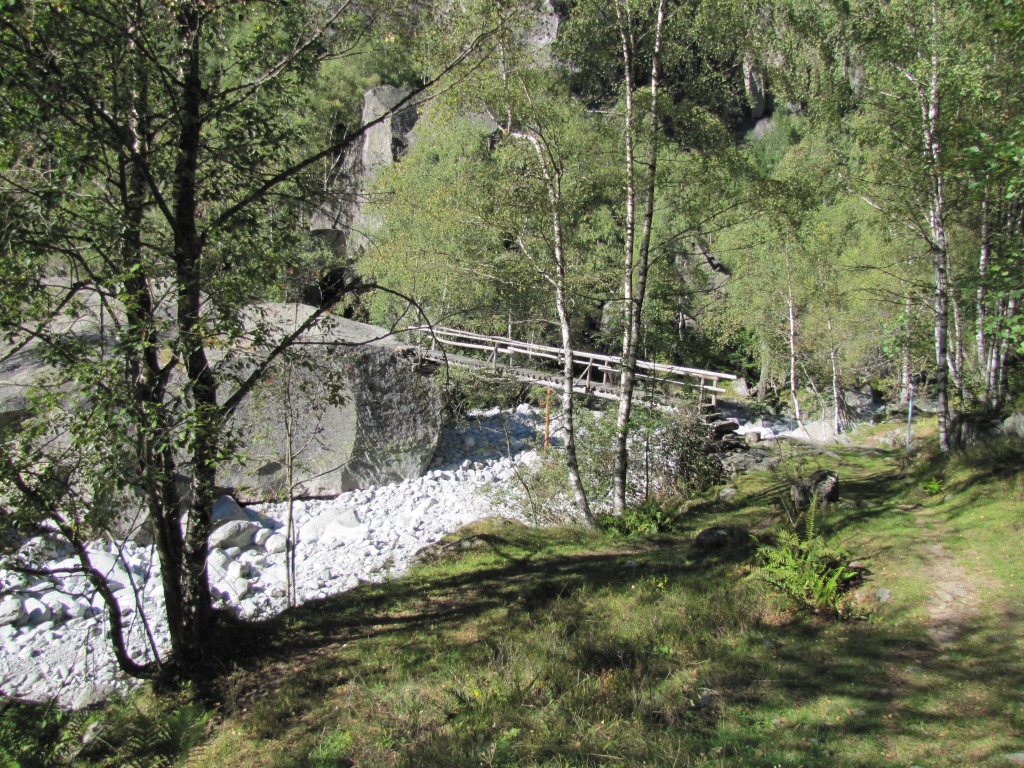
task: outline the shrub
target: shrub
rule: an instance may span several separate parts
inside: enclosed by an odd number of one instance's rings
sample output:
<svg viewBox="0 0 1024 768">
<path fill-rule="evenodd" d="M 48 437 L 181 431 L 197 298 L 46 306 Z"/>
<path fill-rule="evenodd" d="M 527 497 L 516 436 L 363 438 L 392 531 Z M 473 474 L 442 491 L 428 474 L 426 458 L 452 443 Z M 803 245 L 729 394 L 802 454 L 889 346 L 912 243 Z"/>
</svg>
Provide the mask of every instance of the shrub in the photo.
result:
<svg viewBox="0 0 1024 768">
<path fill-rule="evenodd" d="M 668 461 L 666 469 L 666 478 L 677 491 L 687 497 L 703 493 L 722 482 L 725 473 L 720 453 L 720 445 L 715 439 L 711 430 L 704 421 L 698 409 L 694 407 L 685 409 L 675 415 L 668 423 L 664 440 Z"/>
<path fill-rule="evenodd" d="M 438 373 L 438 383 L 441 388 L 445 410 L 452 419 L 463 418 L 469 411 L 498 407 L 504 409 L 512 408 L 529 400 L 532 393 L 532 387 L 511 377 L 473 369 L 464 369 L 453 366 Z"/>
<path fill-rule="evenodd" d="M 803 519 L 802 534 L 793 529 L 780 532 L 773 543 L 761 546 L 757 552 L 758 565 L 753 575 L 793 600 L 799 606 L 820 614 L 840 616 L 846 612 L 845 595 L 855 583 L 860 574 L 847 566 L 851 559 L 849 553 L 821 537 L 817 529 L 818 504 L 815 499 Z"/>
<path fill-rule="evenodd" d="M 672 531 L 674 527 L 674 516 L 656 500 L 648 500 L 635 507 L 629 508 L 620 516 L 605 514 L 596 516 L 596 521 L 599 528 L 605 532 L 628 536 L 633 535 L 648 536 Z"/>
<path fill-rule="evenodd" d="M 0 768 L 34 768 L 65 763 L 69 753 L 73 750 L 78 722 L 72 714 L 55 707 L 3 699 L 0 703 Z"/>
</svg>

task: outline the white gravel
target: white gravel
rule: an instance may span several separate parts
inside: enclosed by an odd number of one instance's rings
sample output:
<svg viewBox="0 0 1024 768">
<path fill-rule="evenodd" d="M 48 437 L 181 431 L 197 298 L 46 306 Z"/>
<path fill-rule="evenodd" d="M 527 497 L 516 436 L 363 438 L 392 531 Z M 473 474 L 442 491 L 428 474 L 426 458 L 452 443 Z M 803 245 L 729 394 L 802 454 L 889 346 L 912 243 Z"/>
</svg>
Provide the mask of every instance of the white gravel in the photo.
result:
<svg viewBox="0 0 1024 768">
<path fill-rule="evenodd" d="M 544 419 L 526 405 L 511 413 L 484 412 L 452 429 L 446 429 L 433 464 L 422 477 L 391 485 L 358 490 L 330 500 L 311 500 L 295 503 L 297 594 L 300 602 L 332 595 L 355 586 L 362 580 L 379 581 L 404 573 L 417 550 L 473 521 L 493 515 L 518 516 L 512 494 L 497 491 L 514 489 L 515 465 L 532 460 L 537 424 Z M 4 694 L 34 700 L 56 700 L 63 705 L 80 709 L 133 685 L 117 668 L 106 636 L 107 622 L 101 599 L 79 574 L 35 579 L 0 569 L 0 688 Z M 216 604 L 233 608 L 246 618 L 262 618 L 279 612 L 287 605 L 284 542 L 286 504 L 268 504 L 233 511 L 239 520 L 221 534 L 207 561 Z M 104 572 L 119 598 L 133 656 L 146 659 L 150 653 L 148 633 L 161 654 L 169 648 L 155 549 L 128 543 L 120 545 L 96 543 L 90 547 L 93 563 Z M 50 563 L 58 566 L 68 553 L 53 551 Z M 231 503 L 221 502 L 219 513 L 231 515 Z M 26 546 L 46 547 L 48 542 L 35 540 Z"/>
</svg>

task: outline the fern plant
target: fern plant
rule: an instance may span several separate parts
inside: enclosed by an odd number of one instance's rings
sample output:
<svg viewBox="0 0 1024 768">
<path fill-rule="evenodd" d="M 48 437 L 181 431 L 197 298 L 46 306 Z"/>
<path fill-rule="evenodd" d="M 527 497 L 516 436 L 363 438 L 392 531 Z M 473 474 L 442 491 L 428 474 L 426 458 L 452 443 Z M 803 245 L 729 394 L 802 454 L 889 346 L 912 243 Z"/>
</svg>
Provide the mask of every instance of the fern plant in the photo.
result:
<svg viewBox="0 0 1024 768">
<path fill-rule="evenodd" d="M 82 718 L 56 707 L 2 699 L 0 703 L 0 768 L 31 768 L 67 764 L 70 750 L 78 739 Z"/>
<path fill-rule="evenodd" d="M 761 546 L 756 553 L 758 566 L 752 575 L 793 600 L 800 606 L 816 613 L 840 616 L 845 613 L 845 596 L 860 574 L 847 566 L 851 558 L 849 553 L 824 539 L 818 532 L 819 505 L 814 498 L 807 512 L 793 529 L 780 532 L 774 543 Z"/>
</svg>

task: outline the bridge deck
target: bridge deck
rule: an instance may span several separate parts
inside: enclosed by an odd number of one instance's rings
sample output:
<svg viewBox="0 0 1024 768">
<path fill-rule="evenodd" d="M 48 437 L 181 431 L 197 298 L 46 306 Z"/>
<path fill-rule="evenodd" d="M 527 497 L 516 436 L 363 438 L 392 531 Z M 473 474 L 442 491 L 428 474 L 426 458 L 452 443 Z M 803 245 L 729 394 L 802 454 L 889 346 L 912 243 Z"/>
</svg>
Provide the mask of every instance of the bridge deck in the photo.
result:
<svg viewBox="0 0 1024 768">
<path fill-rule="evenodd" d="M 561 386 L 562 376 L 560 371 L 548 372 L 514 364 L 514 356 L 553 361 L 560 368 L 564 366 L 565 356 L 562 348 L 445 328 L 418 326 L 408 330 L 414 334 L 424 359 L 465 367 L 491 370 L 523 381 L 542 385 Z M 639 382 L 651 384 L 666 392 L 688 389 L 699 389 L 701 402 L 707 395 L 712 405 L 716 404 L 717 395 L 725 391 L 719 383 L 735 380 L 736 376 L 727 373 L 637 360 L 637 378 Z M 617 378 L 622 366 L 622 357 L 583 351 L 574 351 L 574 391 L 610 399 L 618 399 Z M 473 358 L 449 352 L 447 348 L 475 350 L 487 353 L 488 359 Z"/>
</svg>

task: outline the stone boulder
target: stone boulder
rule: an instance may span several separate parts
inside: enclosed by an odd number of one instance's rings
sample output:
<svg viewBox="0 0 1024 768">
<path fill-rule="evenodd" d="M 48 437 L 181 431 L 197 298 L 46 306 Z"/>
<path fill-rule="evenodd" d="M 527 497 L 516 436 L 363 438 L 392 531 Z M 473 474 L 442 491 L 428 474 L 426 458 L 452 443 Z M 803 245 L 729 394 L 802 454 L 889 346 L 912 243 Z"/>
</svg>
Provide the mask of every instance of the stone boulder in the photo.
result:
<svg viewBox="0 0 1024 768">
<path fill-rule="evenodd" d="M 289 444 L 286 426 L 290 423 L 293 464 L 294 496 L 335 496 L 349 490 L 395 482 L 419 476 L 427 468 L 441 439 L 442 413 L 439 390 L 415 370 L 410 351 L 388 338 L 386 330 L 332 316 L 288 355 L 280 358 L 234 414 L 229 428 L 241 445 L 240 460 L 220 468 L 217 485 L 234 489 L 234 496 L 242 502 L 273 500 L 287 495 L 287 460 Z M 260 310 L 280 318 L 302 317 L 312 309 L 297 305 L 263 305 Z"/>
<path fill-rule="evenodd" d="M 813 498 L 817 498 L 819 503 L 836 503 L 839 499 L 839 476 L 834 470 L 817 470 L 807 477 L 791 485 L 791 497 L 797 512 L 808 508 Z"/>
<path fill-rule="evenodd" d="M 209 549 L 228 549 L 234 547 L 244 548 L 250 546 L 259 527 L 257 524 L 246 521 L 235 520 L 227 522 L 213 530 L 209 538 Z"/>
<path fill-rule="evenodd" d="M 754 544 L 750 532 L 740 526 L 726 525 L 716 525 L 700 531 L 694 538 L 693 543 L 697 550 L 705 554 L 727 552 L 732 554 L 741 555 L 746 554 Z"/>
<path fill-rule="evenodd" d="M 18 597 L 13 595 L 9 595 L 0 600 L 0 627 L 10 625 L 21 621 L 25 615 L 23 601 Z"/>
<path fill-rule="evenodd" d="M 988 439 L 1004 431 L 1003 425 L 995 418 L 979 414 L 968 414 L 952 412 L 948 425 L 948 430 L 950 445 L 955 449 L 963 449 Z"/>
<path fill-rule="evenodd" d="M 729 394 L 741 400 L 745 400 L 750 398 L 750 389 L 745 379 L 741 377 L 734 380 L 727 387 Z"/>
<path fill-rule="evenodd" d="M 1002 434 L 1006 437 L 1019 442 L 1024 442 L 1024 412 L 1015 412 L 1008 417 L 1002 422 L 1001 429 Z"/>
</svg>

